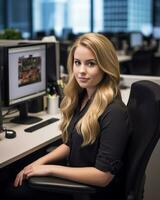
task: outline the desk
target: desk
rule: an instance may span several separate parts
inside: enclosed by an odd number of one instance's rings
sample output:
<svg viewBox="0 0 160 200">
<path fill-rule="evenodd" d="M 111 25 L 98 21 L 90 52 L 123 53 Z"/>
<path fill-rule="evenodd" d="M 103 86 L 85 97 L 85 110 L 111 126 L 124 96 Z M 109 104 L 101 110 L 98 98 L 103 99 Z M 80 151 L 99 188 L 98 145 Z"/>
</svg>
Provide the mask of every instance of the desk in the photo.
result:
<svg viewBox="0 0 160 200">
<path fill-rule="evenodd" d="M 126 105 L 127 105 L 130 93 L 130 88 L 126 88 L 128 89 L 123 89 L 121 90 L 122 100 L 125 104 Z"/>
<path fill-rule="evenodd" d="M 4 137 L 4 133 L 0 134 L 0 168 L 2 168 L 22 158 L 52 143 L 58 139 L 60 138 L 61 133 L 59 129 L 59 125 L 60 121 L 56 121 L 56 122 L 40 129 L 31 133 L 27 132 L 24 132 L 24 129 L 33 125 L 23 125 L 11 123 L 10 124 L 6 124 L 6 128 L 12 129 L 16 131 L 17 135 L 16 138 L 12 139 L 7 139 Z M 122 91 L 122 99 L 126 105 L 128 100 L 130 89 L 125 89 L 123 90 Z M 42 112 L 37 115 L 45 120 L 54 116 L 46 114 L 46 112 Z M 60 113 L 59 115 L 56 115 L 53 117 L 60 118 Z"/>
<path fill-rule="evenodd" d="M 56 121 L 56 122 L 49 125 L 31 133 L 27 132 L 24 132 L 24 129 L 33 125 L 23 125 L 11 123 L 10 124 L 6 124 L 6 128 L 12 129 L 16 131 L 17 135 L 16 138 L 12 139 L 7 139 L 4 137 L 4 133 L 0 134 L 0 168 L 2 168 L 36 151 L 50 144 L 60 138 L 61 133 L 59 129 L 58 129 L 60 121 Z M 44 120 L 52 117 L 54 116 L 50 115 L 49 115 L 44 112 L 38 114 L 38 116 L 44 119 Z M 60 118 L 60 114 L 53 117 L 59 118 Z"/>
<path fill-rule="evenodd" d="M 123 62 L 130 61 L 132 58 L 132 56 L 128 55 L 121 55 L 117 54 L 118 60 L 119 62 Z"/>
</svg>

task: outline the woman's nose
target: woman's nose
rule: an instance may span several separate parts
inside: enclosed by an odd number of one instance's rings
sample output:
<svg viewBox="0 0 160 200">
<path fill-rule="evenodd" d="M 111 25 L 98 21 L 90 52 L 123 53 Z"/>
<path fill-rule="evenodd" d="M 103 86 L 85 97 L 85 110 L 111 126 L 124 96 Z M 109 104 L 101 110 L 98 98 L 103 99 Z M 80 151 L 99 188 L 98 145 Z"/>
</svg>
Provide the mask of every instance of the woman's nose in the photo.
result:
<svg viewBox="0 0 160 200">
<path fill-rule="evenodd" d="M 86 68 L 84 64 L 81 64 L 80 68 L 79 69 L 80 74 L 81 73 L 85 73 L 86 72 Z"/>
</svg>

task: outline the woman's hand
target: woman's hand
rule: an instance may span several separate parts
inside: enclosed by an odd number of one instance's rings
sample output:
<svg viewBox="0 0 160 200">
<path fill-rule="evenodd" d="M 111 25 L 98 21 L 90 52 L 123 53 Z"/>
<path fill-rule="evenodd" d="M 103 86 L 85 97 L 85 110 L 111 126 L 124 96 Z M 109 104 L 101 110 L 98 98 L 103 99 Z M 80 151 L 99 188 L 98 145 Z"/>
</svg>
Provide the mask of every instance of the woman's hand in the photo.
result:
<svg viewBox="0 0 160 200">
<path fill-rule="evenodd" d="M 26 172 L 28 171 L 34 166 L 39 165 L 35 163 L 32 163 L 30 164 L 25 167 L 24 168 L 24 169 L 19 172 L 16 177 L 14 183 L 14 187 L 17 187 L 22 185 L 24 179 L 26 179 Z"/>
<path fill-rule="evenodd" d="M 24 180 L 32 176 L 43 176 L 50 175 L 52 166 L 50 165 L 42 165 L 34 164 L 34 163 L 27 166 L 17 174 L 16 178 L 14 182 L 14 186 L 16 187 L 21 186 Z"/>
<path fill-rule="evenodd" d="M 28 165 L 22 170 L 18 173 L 15 179 L 14 184 L 15 187 L 21 186 L 24 180 L 29 177 L 32 176 L 43 176 L 47 175 L 51 173 L 53 168 L 53 165 L 43 165 L 45 164 L 60 160 L 64 159 L 65 158 L 69 155 L 70 150 L 68 146 L 64 144 L 61 144 L 60 146 L 51 152 L 35 161 L 29 165 Z"/>
</svg>

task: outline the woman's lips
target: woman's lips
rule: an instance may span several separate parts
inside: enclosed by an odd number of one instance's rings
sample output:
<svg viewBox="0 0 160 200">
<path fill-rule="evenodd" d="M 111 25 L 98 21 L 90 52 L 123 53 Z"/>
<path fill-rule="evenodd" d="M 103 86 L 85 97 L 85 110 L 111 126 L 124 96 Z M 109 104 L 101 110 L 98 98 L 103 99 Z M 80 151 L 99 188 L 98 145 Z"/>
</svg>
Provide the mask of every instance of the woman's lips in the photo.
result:
<svg viewBox="0 0 160 200">
<path fill-rule="evenodd" d="M 77 79 L 81 82 L 87 82 L 89 79 L 88 78 L 80 77 Z"/>
</svg>

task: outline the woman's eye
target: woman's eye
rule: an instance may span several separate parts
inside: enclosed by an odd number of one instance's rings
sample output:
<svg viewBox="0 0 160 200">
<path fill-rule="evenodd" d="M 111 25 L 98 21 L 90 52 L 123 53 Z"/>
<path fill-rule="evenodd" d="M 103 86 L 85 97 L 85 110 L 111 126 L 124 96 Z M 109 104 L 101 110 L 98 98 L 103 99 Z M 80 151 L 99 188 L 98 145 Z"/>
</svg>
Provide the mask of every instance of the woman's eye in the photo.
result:
<svg viewBox="0 0 160 200">
<path fill-rule="evenodd" d="M 74 61 L 74 63 L 77 67 L 78 66 L 80 65 L 80 61 Z"/>
<path fill-rule="evenodd" d="M 97 64 L 94 62 L 89 62 L 88 65 L 89 67 L 93 67 Z"/>
</svg>

